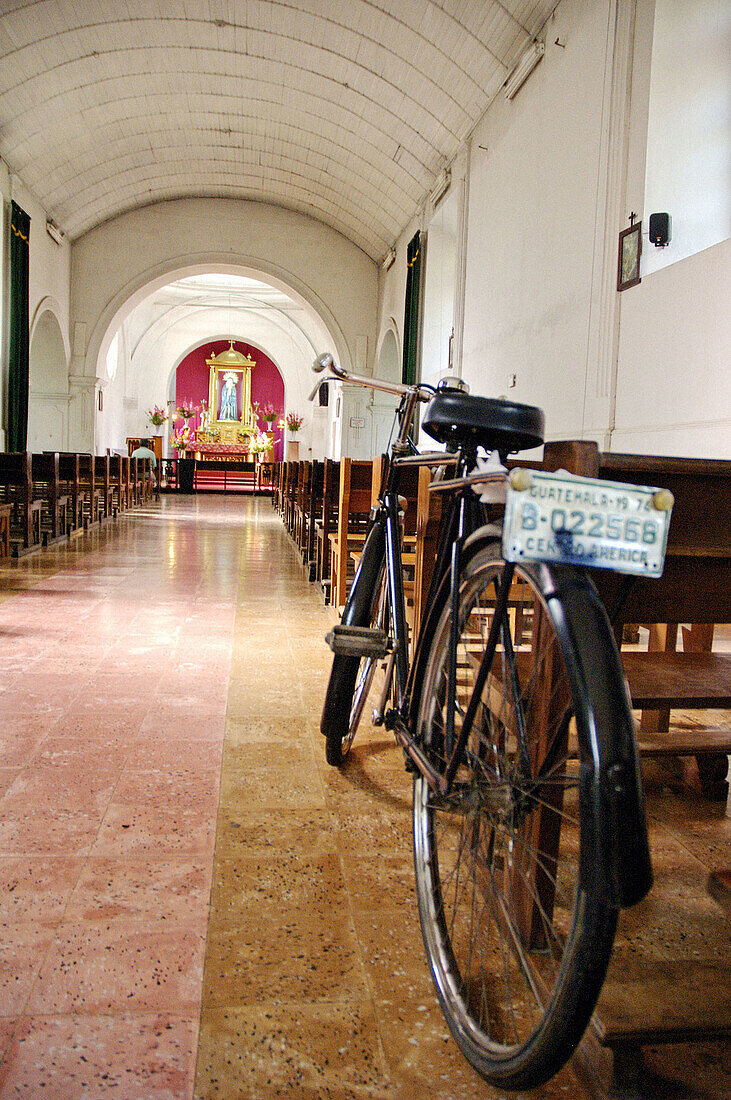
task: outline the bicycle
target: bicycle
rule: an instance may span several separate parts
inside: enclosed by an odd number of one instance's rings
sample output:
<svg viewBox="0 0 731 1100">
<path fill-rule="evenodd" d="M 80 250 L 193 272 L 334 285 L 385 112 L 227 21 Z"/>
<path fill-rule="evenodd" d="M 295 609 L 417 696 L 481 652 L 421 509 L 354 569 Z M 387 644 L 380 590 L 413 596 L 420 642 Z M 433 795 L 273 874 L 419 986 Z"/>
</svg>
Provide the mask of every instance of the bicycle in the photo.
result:
<svg viewBox="0 0 731 1100">
<path fill-rule="evenodd" d="M 314 362 L 316 372 L 399 395 L 398 429 L 341 623 L 327 636 L 334 655 L 321 721 L 329 764 L 341 766 L 352 745 L 379 662 L 385 662 L 384 686 L 372 720 L 392 730 L 413 775 L 413 846 L 421 932 L 438 999 L 453 1036 L 471 1065 L 490 1083 L 512 1089 L 537 1087 L 554 1075 L 573 1053 L 592 1015 L 611 954 L 619 909 L 643 899 L 652 882 L 644 803 L 628 693 L 612 628 L 585 564 L 602 565 L 601 546 L 614 545 L 618 521 L 628 554 L 652 559 L 631 567 L 635 572 L 662 569 L 669 505 L 654 489 L 634 490 L 518 468 L 506 475 L 507 455 L 543 443 L 543 414 L 535 407 L 470 395 L 459 381 L 447 379 L 437 387 L 401 386 L 348 373 L 327 354 Z M 444 507 L 433 574 L 410 663 L 404 597 L 398 491 L 402 472 L 412 464 L 438 467 L 430 489 L 443 494 Z M 447 449 L 420 456 L 408 437 L 417 406 L 426 402 L 421 429 Z M 503 527 L 495 521 L 496 504 L 480 500 L 474 490 L 506 498 Z M 564 492 L 564 505 L 551 506 L 548 530 L 540 493 L 551 493 Z M 478 449 L 500 457 L 479 469 Z M 540 540 L 551 543 L 545 560 L 534 560 Z"/>
</svg>

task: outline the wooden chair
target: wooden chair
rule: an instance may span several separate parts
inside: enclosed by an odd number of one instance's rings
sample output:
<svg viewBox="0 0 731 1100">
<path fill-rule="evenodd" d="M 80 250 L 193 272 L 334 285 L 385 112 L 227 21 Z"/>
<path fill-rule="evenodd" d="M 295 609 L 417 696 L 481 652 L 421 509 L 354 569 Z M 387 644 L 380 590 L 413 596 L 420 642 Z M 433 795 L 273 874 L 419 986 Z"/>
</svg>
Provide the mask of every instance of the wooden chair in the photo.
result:
<svg viewBox="0 0 731 1100">
<path fill-rule="evenodd" d="M 299 473 L 294 502 L 294 514 L 293 535 L 297 548 L 305 564 L 306 560 L 307 518 L 312 485 L 312 461 L 306 460 L 299 463 Z"/>
<path fill-rule="evenodd" d="M 79 461 L 79 481 L 82 498 L 82 511 L 84 527 L 88 527 L 92 523 L 101 521 L 103 516 L 104 500 L 102 492 L 96 486 L 94 455 L 82 453 L 78 455 Z"/>
<path fill-rule="evenodd" d="M 83 528 L 83 498 L 81 489 L 79 455 L 74 452 L 59 452 L 59 481 L 62 491 L 69 496 L 69 531 L 72 532 Z"/>
<path fill-rule="evenodd" d="M 0 503 L 11 505 L 10 526 L 10 541 L 13 551 L 17 553 L 28 551 L 41 545 L 41 517 L 43 502 L 36 494 L 33 487 L 31 457 L 30 453 L 24 452 L 0 453 Z"/>
<path fill-rule="evenodd" d="M 44 543 L 57 540 L 68 535 L 71 521 L 71 496 L 60 487 L 59 456 L 55 451 L 31 455 L 31 466 L 34 494 L 42 501 L 41 518 L 41 530 Z"/>
<path fill-rule="evenodd" d="M 330 534 L 337 529 L 338 513 L 339 462 L 325 458 L 323 466 L 323 484 L 321 505 L 315 523 L 315 579 L 320 586 L 326 601 L 329 602 L 331 583 Z"/>
<path fill-rule="evenodd" d="M 322 503 L 324 484 L 324 461 L 314 460 L 312 464 L 309 491 L 304 518 L 303 549 L 303 560 L 309 580 L 313 582 L 316 578 L 316 524 L 322 509 Z"/>
<path fill-rule="evenodd" d="M 125 510 L 127 506 L 127 488 L 123 473 L 122 462 L 122 456 L 117 454 L 109 454 L 110 483 L 112 488 L 112 496 L 114 512 L 117 514 Z"/>
<path fill-rule="evenodd" d="M 373 487 L 373 461 L 355 460 L 347 457 L 340 460 L 337 530 L 329 534 L 332 584 L 330 603 L 337 608 L 344 604 L 347 592 L 349 571 L 353 571 L 350 551 L 361 548 L 364 543 L 372 505 Z"/>
<path fill-rule="evenodd" d="M 10 527 L 12 512 L 12 505 L 5 503 L 0 505 L 0 558 L 8 558 L 10 555 Z"/>
<path fill-rule="evenodd" d="M 99 493 L 103 503 L 102 512 L 104 518 L 108 518 L 116 514 L 114 506 L 113 493 L 113 488 L 110 475 L 109 455 L 100 456 L 96 455 L 94 459 L 94 480 L 95 488 Z"/>
</svg>

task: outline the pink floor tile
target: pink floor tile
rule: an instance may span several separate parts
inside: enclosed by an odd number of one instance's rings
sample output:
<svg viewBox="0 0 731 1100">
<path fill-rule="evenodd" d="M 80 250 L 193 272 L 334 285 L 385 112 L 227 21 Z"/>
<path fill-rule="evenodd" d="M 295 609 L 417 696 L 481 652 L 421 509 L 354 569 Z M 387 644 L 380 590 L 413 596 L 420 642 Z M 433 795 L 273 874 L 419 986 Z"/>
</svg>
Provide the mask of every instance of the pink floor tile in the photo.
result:
<svg viewBox="0 0 731 1100">
<path fill-rule="evenodd" d="M 83 866 L 83 859 L 66 857 L 25 856 L 21 857 L 0 857 L 0 924 L 31 921 L 40 924 L 51 925 L 60 920 Z"/>
<path fill-rule="evenodd" d="M 130 855 L 156 855 L 161 853 L 212 854 L 215 840 L 215 815 L 209 808 L 194 812 L 179 807 L 170 809 L 152 806 L 112 804 L 108 809 L 91 850 L 93 855 L 125 856 Z"/>
<path fill-rule="evenodd" d="M 122 922 L 127 926 L 134 921 L 165 921 L 171 925 L 197 923 L 204 928 L 207 920 L 211 873 L 210 862 L 202 858 L 157 855 L 144 858 L 123 858 L 93 857 L 88 860 L 74 890 L 65 915 L 67 920 Z"/>
<path fill-rule="evenodd" d="M 202 776 L 212 772 L 217 772 L 220 767 L 223 746 L 221 737 L 218 743 L 212 743 L 199 737 L 187 738 L 182 735 L 171 742 L 164 740 L 140 740 L 132 750 L 126 761 L 127 772 L 140 771 L 156 771 L 164 769 L 182 774 L 191 772 Z"/>
<path fill-rule="evenodd" d="M 171 771 L 164 767 L 154 771 L 125 771 L 120 779 L 114 794 L 113 803 L 134 806 L 173 810 L 183 808 L 188 812 L 205 812 L 214 813 L 218 802 L 219 778 L 219 768 L 209 766 L 196 772 Z"/>
<path fill-rule="evenodd" d="M 187 1100 L 192 1096 L 198 1025 L 195 1017 L 159 1013 L 131 1014 L 122 1015 L 43 1016 L 23 1019 L 18 1023 L 7 1060 L 0 1069 L 0 1098 L 45 1096 L 50 1100 L 78 1100 L 82 1098 L 110 1097 L 125 1100 Z"/>
<path fill-rule="evenodd" d="M 11 812 L 6 803 L 7 795 L 0 814 L 0 855 L 24 854 L 79 855 L 88 852 L 98 833 L 101 820 L 101 813 L 87 814 L 56 807 L 26 805 Z"/>
<path fill-rule="evenodd" d="M 173 1006 L 182 1014 L 194 1013 L 199 1005 L 205 941 L 205 926 L 199 930 L 175 928 L 146 927 L 69 923 L 61 926 L 31 991 L 27 1010 L 29 1014 L 51 1014 L 83 1011 L 91 1013 L 122 1012 L 131 1010 L 164 1011 Z"/>
<path fill-rule="evenodd" d="M 17 1016 L 23 1012 L 34 980 L 40 969 L 44 958 L 52 943 L 53 933 L 51 929 L 40 924 L 24 923 L 19 925 L 7 926 L 0 940 L 0 1016 L 7 1017 Z"/>
<path fill-rule="evenodd" d="M 0 800 L 16 780 L 20 772 L 20 767 L 8 767 L 0 766 Z"/>
<path fill-rule="evenodd" d="M 196 720 L 191 717 L 187 720 L 183 720 L 167 711 L 163 713 L 154 708 L 148 713 L 142 725 L 140 732 L 149 743 L 198 740 L 205 742 L 223 743 L 226 720 L 225 715 L 205 715 Z"/>
<path fill-rule="evenodd" d="M 80 769 L 39 764 L 34 761 L 22 770 L 3 800 L 2 813 L 4 817 L 23 816 L 28 807 L 46 807 L 72 815 L 78 812 L 84 815 L 100 815 L 107 806 L 114 791 L 116 777 L 105 773 L 99 774 L 89 765 Z"/>
</svg>

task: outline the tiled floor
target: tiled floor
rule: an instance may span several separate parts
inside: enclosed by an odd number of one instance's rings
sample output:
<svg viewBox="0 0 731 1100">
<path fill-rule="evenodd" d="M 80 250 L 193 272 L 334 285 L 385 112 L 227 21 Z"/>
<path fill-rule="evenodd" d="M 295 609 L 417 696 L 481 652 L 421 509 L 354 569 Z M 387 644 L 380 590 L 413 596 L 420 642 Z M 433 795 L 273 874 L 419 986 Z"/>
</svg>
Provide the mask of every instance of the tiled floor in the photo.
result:
<svg viewBox="0 0 731 1100">
<path fill-rule="evenodd" d="M 317 722 L 330 655 L 321 639 L 331 619 L 300 570 L 291 544 L 267 499 L 172 498 L 119 518 L 102 531 L 0 569 L 0 1098 L 181 1098 L 423 1100 L 495 1100 L 502 1095 L 479 1080 L 459 1056 L 437 1011 L 420 945 L 411 871 L 409 780 L 387 734 L 368 732 L 343 774 L 326 767 Z M 718 1047 L 700 1052 L 694 1079 L 711 1091 L 654 1092 L 654 1096 L 723 1096 Z M 588 1095 L 569 1068 L 531 1097 L 578 1099 Z M 700 870 L 712 837 L 721 837 L 722 817 L 709 811 L 695 837 Z M 687 852 L 681 821 L 673 843 Z"/>
</svg>

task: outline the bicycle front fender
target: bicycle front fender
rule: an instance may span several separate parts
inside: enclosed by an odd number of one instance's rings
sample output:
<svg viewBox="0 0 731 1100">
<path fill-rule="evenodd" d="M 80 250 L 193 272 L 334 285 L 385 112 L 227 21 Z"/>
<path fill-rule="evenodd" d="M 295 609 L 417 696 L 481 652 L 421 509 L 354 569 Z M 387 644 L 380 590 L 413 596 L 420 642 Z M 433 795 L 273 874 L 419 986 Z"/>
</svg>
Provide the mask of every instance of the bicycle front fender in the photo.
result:
<svg viewBox="0 0 731 1100">
<path fill-rule="evenodd" d="M 371 527 L 366 538 L 358 567 L 345 604 L 341 621 L 342 625 L 357 626 L 368 625 L 373 597 L 385 556 L 385 531 L 383 523 L 377 519 Z"/>
<path fill-rule="evenodd" d="M 566 651 L 575 653 L 575 667 L 566 669 L 574 682 L 577 703 L 576 724 L 579 743 L 582 834 L 580 879 L 583 886 L 595 881 L 608 903 L 623 907 L 637 903 L 648 893 L 653 883 L 642 782 L 627 683 L 605 608 L 589 575 L 571 568 L 542 565 L 543 581 L 556 631 L 576 633 Z M 579 701 L 593 699 L 593 710 Z"/>
</svg>

